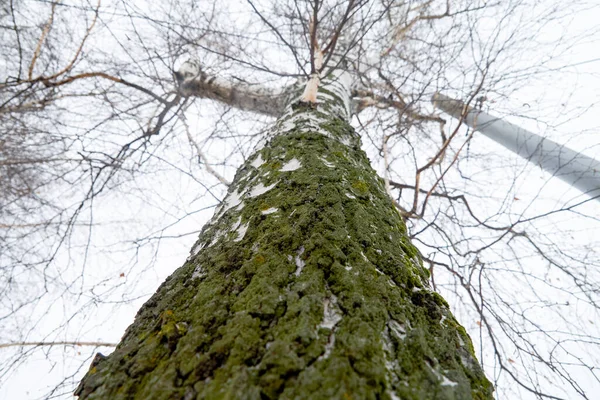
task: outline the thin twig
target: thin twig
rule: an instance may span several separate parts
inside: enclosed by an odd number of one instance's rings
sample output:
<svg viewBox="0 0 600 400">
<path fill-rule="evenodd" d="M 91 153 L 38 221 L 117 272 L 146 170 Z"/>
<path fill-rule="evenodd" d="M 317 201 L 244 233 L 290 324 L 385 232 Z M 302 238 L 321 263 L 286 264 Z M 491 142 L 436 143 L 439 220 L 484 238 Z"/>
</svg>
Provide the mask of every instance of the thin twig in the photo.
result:
<svg viewBox="0 0 600 400">
<path fill-rule="evenodd" d="M 37 60 L 41 52 L 41 48 L 46 37 L 50 30 L 53 23 L 54 16 L 56 5 L 58 3 L 52 3 L 50 16 L 45 26 L 39 39 L 30 64 L 28 72 L 28 80 L 32 80 L 33 71 Z"/>
<path fill-rule="evenodd" d="M 190 131 L 189 126 L 185 120 L 181 119 L 185 127 L 186 133 L 189 141 L 191 145 L 195 148 L 198 155 L 207 172 L 209 173 L 219 180 L 223 185 L 228 186 L 231 184 L 228 180 L 221 175 L 212 168 L 209 163 L 208 160 L 202 151 L 199 145 L 193 138 Z"/>
<path fill-rule="evenodd" d="M 96 8 L 94 11 L 94 17 L 90 25 L 81 41 L 79 46 L 72 59 L 63 69 L 49 77 L 45 78 L 47 80 L 54 79 L 57 77 L 62 75 L 71 69 L 80 55 L 82 50 L 85 43 L 96 23 L 98 17 L 101 0 L 98 1 Z"/>
<path fill-rule="evenodd" d="M 141 91 L 147 94 L 152 97 L 156 100 L 164 104 L 170 103 L 165 99 L 157 95 L 151 91 L 141 86 L 136 84 L 114 76 L 108 74 L 103 72 L 86 72 L 88 73 L 83 73 L 72 76 L 60 81 L 56 82 L 52 82 L 45 80 L 43 82 L 45 86 L 50 87 L 55 87 L 64 85 L 72 82 L 79 79 L 94 77 L 98 77 L 110 80 L 117 83 L 123 84 Z"/>
<path fill-rule="evenodd" d="M 0 348 L 18 347 L 33 346 L 39 347 L 40 346 L 58 346 L 62 345 L 69 346 L 83 346 L 106 347 L 115 347 L 118 345 L 115 343 L 99 342 L 89 342 L 67 341 L 59 341 L 55 342 L 26 342 L 4 343 L 0 343 Z"/>
</svg>

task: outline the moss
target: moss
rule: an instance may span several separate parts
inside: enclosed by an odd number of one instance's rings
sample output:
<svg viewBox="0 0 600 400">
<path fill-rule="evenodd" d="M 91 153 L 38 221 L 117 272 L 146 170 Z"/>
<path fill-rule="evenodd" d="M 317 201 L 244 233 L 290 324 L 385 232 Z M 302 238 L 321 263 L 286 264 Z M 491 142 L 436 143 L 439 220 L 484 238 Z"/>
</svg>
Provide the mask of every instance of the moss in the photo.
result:
<svg viewBox="0 0 600 400">
<path fill-rule="evenodd" d="M 276 160 L 267 164 L 267 167 L 272 170 L 278 170 L 282 167 L 282 163 L 278 160 Z"/>
<path fill-rule="evenodd" d="M 403 399 L 492 399 L 492 387 L 476 361 L 470 339 L 451 314 L 443 298 L 428 288 L 428 271 L 423 267 L 418 250 L 409 242 L 404 225 L 367 158 L 351 126 L 337 116 L 326 114 L 335 105 L 325 102 L 316 108 L 296 105 L 294 113 L 317 113 L 324 121 L 319 128 L 330 133 L 329 137 L 316 132 L 308 118 L 298 118 L 296 127 L 283 136 L 274 136 L 260 154 L 264 162 L 257 170 L 248 163 L 239 170 L 229 191 L 246 192 L 259 183 L 278 186 L 253 198 L 244 197 L 243 206 L 230 208 L 204 229 L 197 242 L 205 247 L 173 274 L 139 312 L 114 353 L 87 372 L 79 398 L 102 399 L 173 399 L 279 399 L 390 399 L 394 395 Z M 296 171 L 280 172 L 282 165 L 294 157 L 302 164 Z M 243 239 L 236 242 L 235 221 L 249 225 Z M 442 376 L 457 383 L 453 386 L 441 386 Z M 264 215 L 260 212 L 275 206 L 277 213 Z"/>
<path fill-rule="evenodd" d="M 369 188 L 367 184 L 363 181 L 357 180 L 352 183 L 352 187 L 359 193 L 362 195 L 366 195 L 369 191 Z"/>
</svg>

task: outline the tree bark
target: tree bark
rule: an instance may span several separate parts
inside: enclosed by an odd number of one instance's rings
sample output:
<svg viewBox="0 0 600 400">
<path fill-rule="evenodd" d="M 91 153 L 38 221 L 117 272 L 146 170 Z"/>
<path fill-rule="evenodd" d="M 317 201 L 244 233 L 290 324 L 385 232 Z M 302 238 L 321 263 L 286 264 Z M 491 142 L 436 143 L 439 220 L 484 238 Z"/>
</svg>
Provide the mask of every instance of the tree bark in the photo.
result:
<svg viewBox="0 0 600 400">
<path fill-rule="evenodd" d="M 98 356 L 75 393 L 82 399 L 491 399 L 493 389 L 477 362 L 469 336 L 452 315 L 445 300 L 429 288 L 427 272 L 415 247 L 409 241 L 405 225 L 360 146 L 360 140 L 350 124 L 350 91 L 348 78 L 342 73 L 322 81 L 315 105 L 291 100 L 284 113 L 273 126 L 271 140 L 238 170 L 227 196 L 201 234 L 186 263 L 168 278 L 139 312 L 115 351 L 107 357 Z"/>
</svg>

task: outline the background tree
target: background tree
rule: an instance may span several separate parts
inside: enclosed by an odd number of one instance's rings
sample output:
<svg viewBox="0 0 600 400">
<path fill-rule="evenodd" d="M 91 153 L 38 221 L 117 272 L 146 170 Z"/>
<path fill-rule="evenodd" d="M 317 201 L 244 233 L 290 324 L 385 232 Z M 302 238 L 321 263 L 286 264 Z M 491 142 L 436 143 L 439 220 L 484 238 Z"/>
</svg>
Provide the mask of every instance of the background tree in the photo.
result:
<svg viewBox="0 0 600 400">
<path fill-rule="evenodd" d="M 157 269 L 169 252 L 189 247 L 210 207 L 216 205 L 234 171 L 266 133 L 271 117 L 228 107 L 208 89 L 226 86 L 281 88 L 310 73 L 308 22 L 314 3 L 249 3 L 229 5 L 178 1 L 164 2 L 147 11 L 129 3 L 70 3 L 27 1 L 2 4 L 3 64 L 1 118 L 2 186 L 10 188 L 2 201 L 2 314 L 4 342 L 72 342 L 88 338 L 108 340 L 92 328 L 97 322 L 115 318 L 115 303 L 128 303 L 121 310 L 133 310 L 178 263 L 171 260 Z M 484 93 L 497 115 L 524 115 L 539 124 L 535 128 L 551 135 L 576 116 L 581 121 L 595 104 L 579 105 L 570 94 L 526 96 L 521 88 L 570 75 L 569 49 L 594 40 L 599 32 L 572 30 L 594 4 L 561 5 L 535 2 L 424 1 L 400 3 L 354 2 L 337 55 L 345 59 L 361 84 L 356 87 L 358 117 L 355 121 L 373 163 L 387 182 L 432 273 L 432 284 L 455 306 L 458 319 L 474 332 L 480 359 L 497 388 L 497 397 L 535 393 L 559 397 L 589 397 L 598 383 L 592 367 L 597 364 L 597 257 L 593 241 L 585 235 L 597 226 L 597 212 L 588 199 L 569 192 L 549 178 L 533 180 L 540 173 L 433 113 L 429 100 L 435 90 L 471 101 Z M 173 71 L 189 57 L 201 60 L 202 71 L 213 84 L 189 97 L 179 91 Z M 321 43 L 333 37 L 349 4 L 324 3 L 319 31 Z M 6 377 L 32 348 L 10 347 L 16 351 L 2 365 Z M 555 140 L 584 143 L 589 134 L 581 130 Z M 559 197 L 551 197 L 546 187 L 557 185 Z M 74 381 L 67 378 L 65 391 L 70 392 Z M 173 237 L 168 246 L 158 246 Z"/>
</svg>

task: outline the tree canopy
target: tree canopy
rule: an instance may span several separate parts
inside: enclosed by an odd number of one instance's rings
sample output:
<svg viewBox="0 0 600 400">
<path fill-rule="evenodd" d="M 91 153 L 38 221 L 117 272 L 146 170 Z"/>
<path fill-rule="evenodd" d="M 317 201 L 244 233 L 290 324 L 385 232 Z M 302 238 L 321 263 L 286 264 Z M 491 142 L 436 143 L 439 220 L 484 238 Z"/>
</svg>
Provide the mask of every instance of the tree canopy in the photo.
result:
<svg viewBox="0 0 600 400">
<path fill-rule="evenodd" d="M 42 354 L 55 372 L 49 385 L 30 396 L 69 396 L 97 347 L 116 342 L 142 301 L 184 260 L 200 229 L 224 195 L 236 169 L 266 137 L 285 90 L 314 72 L 316 44 L 323 50 L 325 69 L 341 65 L 354 76 L 353 101 L 355 126 L 376 169 L 382 177 L 430 271 L 432 286 L 448 300 L 455 314 L 474 339 L 479 359 L 499 398 L 590 398 L 600 386 L 594 367 L 599 362 L 598 329 L 599 258 L 597 253 L 598 203 L 527 164 L 433 107 L 430 99 L 437 91 L 484 109 L 598 158 L 593 118 L 600 81 L 593 70 L 598 61 L 587 53 L 600 36 L 594 22 L 594 2 L 443 0 L 398 1 L 166 1 L 158 2 L 9 0 L 0 6 L 2 40 L 0 67 L 0 317 L 2 321 L 0 379 L 23 378 Z M 181 67 L 188 60 L 197 66 L 202 85 L 181 86 Z M 246 101 L 248 94 L 264 100 L 255 104 Z"/>
</svg>

